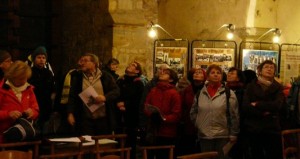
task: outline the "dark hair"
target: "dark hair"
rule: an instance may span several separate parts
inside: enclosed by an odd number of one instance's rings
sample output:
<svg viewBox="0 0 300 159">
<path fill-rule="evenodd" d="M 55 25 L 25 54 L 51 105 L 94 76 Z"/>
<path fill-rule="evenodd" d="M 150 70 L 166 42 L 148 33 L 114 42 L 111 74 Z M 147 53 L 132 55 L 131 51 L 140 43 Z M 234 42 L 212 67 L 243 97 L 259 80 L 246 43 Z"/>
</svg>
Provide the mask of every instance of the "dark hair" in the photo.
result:
<svg viewBox="0 0 300 159">
<path fill-rule="evenodd" d="M 138 76 L 142 75 L 143 71 L 142 73 L 142 67 L 140 63 L 136 61 L 132 62 L 138 65 L 137 66 L 136 69 L 139 70 Z"/>
<path fill-rule="evenodd" d="M 108 67 L 112 64 L 119 64 L 119 62 L 116 58 L 112 58 L 107 62 L 106 66 Z"/>
<path fill-rule="evenodd" d="M 176 72 L 172 69 L 168 68 L 164 70 L 166 73 L 167 71 L 170 77 L 173 81 L 172 80 L 171 84 L 176 85 L 176 84 L 178 81 L 179 80 L 177 72 Z"/>
<path fill-rule="evenodd" d="M 276 74 L 277 70 L 277 65 L 271 60 L 266 60 L 264 61 L 260 64 L 257 66 L 257 70 L 259 74 L 260 74 L 264 65 L 267 64 L 274 65 L 275 71 L 274 69 L 274 74 Z"/>
<path fill-rule="evenodd" d="M 237 73 L 238 79 L 239 77 L 239 82 L 240 82 L 244 83 L 245 81 L 245 76 L 242 70 L 239 69 L 235 67 L 231 67 L 228 72 L 236 71 Z"/>
<path fill-rule="evenodd" d="M 221 67 L 215 64 L 210 65 L 207 69 L 206 74 L 208 77 L 209 75 L 213 68 L 214 69 L 215 69 L 221 72 L 223 77 L 223 72 Z"/>
<path fill-rule="evenodd" d="M 245 84 L 247 84 L 251 82 L 252 80 L 257 79 L 257 75 L 256 75 L 255 71 L 251 70 L 244 70 L 243 72 L 245 79 Z"/>
<path fill-rule="evenodd" d="M 192 68 L 188 71 L 187 78 L 189 81 L 190 82 L 192 83 L 194 81 L 193 78 L 194 73 L 198 70 L 201 70 L 203 74 L 204 78 L 204 82 L 206 79 L 206 73 L 204 69 L 200 68 Z"/>
<path fill-rule="evenodd" d="M 4 50 L 0 50 L 0 63 L 4 62 L 6 59 L 11 58 L 11 55 L 8 51 Z"/>
</svg>

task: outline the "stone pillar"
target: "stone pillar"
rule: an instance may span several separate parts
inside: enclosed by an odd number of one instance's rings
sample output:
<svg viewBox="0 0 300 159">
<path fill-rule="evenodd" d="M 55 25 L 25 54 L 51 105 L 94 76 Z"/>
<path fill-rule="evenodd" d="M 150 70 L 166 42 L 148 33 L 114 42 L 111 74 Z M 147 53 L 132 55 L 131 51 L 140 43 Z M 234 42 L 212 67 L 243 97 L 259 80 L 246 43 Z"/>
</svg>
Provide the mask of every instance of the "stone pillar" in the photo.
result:
<svg viewBox="0 0 300 159">
<path fill-rule="evenodd" d="M 135 60 L 141 63 L 144 68 L 145 75 L 152 79 L 153 65 L 153 39 L 150 39 L 147 35 L 147 25 L 149 25 L 151 21 L 157 21 L 157 2 L 155 1 L 148 2 L 147 0 L 109 0 L 109 12 L 111 16 L 113 21 L 112 30 L 113 34 L 112 35 L 112 56 L 118 59 L 120 63 L 118 74 L 123 75 L 126 68 L 129 63 Z M 103 60 L 107 61 L 108 59 Z"/>
</svg>

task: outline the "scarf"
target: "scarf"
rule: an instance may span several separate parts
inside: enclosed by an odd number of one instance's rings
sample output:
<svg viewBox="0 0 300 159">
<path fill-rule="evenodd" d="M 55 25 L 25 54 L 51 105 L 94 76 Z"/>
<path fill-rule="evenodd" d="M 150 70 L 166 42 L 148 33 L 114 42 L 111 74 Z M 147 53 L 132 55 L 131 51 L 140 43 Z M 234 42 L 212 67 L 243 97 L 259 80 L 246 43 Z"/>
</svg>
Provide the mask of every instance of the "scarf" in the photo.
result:
<svg viewBox="0 0 300 159">
<path fill-rule="evenodd" d="M 207 90 L 211 98 L 212 97 L 213 97 L 221 86 L 221 83 L 213 84 L 209 83 L 207 86 Z"/>
<path fill-rule="evenodd" d="M 26 82 L 25 84 L 19 87 L 15 87 L 12 83 L 7 80 L 6 83 L 8 85 L 9 85 L 19 101 L 21 102 L 22 98 L 22 92 L 27 89 L 28 86 L 30 86 L 30 84 Z"/>
<path fill-rule="evenodd" d="M 258 76 L 258 83 L 261 87 L 262 85 L 262 87 L 264 91 L 269 88 L 270 84 L 271 85 L 273 81 L 271 81 L 267 80 L 260 76 Z"/>
</svg>

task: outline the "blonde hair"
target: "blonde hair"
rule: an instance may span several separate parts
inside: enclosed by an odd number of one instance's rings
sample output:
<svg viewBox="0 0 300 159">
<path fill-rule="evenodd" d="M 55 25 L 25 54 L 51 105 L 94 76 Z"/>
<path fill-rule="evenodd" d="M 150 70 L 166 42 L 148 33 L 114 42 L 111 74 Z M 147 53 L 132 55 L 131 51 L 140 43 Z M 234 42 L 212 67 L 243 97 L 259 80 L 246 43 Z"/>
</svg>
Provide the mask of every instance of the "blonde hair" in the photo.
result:
<svg viewBox="0 0 300 159">
<path fill-rule="evenodd" d="M 22 75 L 26 75 L 27 79 L 31 77 L 32 73 L 31 69 L 25 62 L 17 60 L 17 61 L 14 62 L 5 73 L 4 78 L 5 78 L 10 81 L 14 81 L 12 80 L 17 77 L 21 77 Z"/>
</svg>

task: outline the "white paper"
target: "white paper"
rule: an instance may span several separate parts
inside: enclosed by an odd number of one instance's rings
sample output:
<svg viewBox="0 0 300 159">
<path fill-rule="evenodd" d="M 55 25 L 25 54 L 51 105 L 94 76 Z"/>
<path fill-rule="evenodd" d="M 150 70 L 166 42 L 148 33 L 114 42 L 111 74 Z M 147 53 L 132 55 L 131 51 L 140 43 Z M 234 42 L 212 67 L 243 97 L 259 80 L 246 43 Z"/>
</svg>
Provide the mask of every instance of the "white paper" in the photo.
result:
<svg viewBox="0 0 300 159">
<path fill-rule="evenodd" d="M 97 92 L 95 90 L 92 86 L 89 86 L 88 88 L 83 91 L 79 94 L 80 97 L 87 107 L 92 113 L 96 111 L 96 110 L 102 106 L 104 106 L 104 103 L 96 104 L 93 102 L 94 98 L 98 96 Z"/>
<path fill-rule="evenodd" d="M 79 137 L 69 137 L 67 138 L 55 138 L 49 139 L 49 141 L 54 142 L 65 142 L 80 143 L 81 141 Z M 81 137 L 85 138 L 84 139 L 83 144 L 81 145 L 86 146 L 95 145 L 95 140 L 92 139 L 92 136 L 86 135 L 85 135 Z M 98 139 L 98 143 L 101 145 L 102 143 L 102 145 L 107 144 L 117 144 L 118 142 L 114 140 L 110 139 L 100 139 L 99 141 Z"/>
<path fill-rule="evenodd" d="M 85 140 L 82 145 L 85 146 L 95 145 L 95 140 L 92 139 L 92 136 L 88 135 L 83 135 L 85 136 L 82 136 Z M 99 139 L 98 142 L 100 145 L 103 144 L 116 144 L 117 142 L 117 141 L 109 139 Z"/>
<path fill-rule="evenodd" d="M 67 138 L 55 138 L 49 139 L 49 141 L 56 142 L 73 142 L 78 143 L 82 141 L 77 137 L 69 137 Z"/>
</svg>

